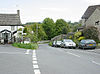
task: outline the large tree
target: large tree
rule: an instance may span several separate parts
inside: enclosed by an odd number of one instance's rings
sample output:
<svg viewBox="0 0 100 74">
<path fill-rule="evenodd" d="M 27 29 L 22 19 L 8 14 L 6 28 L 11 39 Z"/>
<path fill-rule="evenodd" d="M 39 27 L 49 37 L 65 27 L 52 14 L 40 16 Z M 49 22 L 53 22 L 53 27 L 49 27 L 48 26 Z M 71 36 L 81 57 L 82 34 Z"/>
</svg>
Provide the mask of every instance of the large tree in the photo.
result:
<svg viewBox="0 0 100 74">
<path fill-rule="evenodd" d="M 70 30 L 68 23 L 64 20 L 62 19 L 58 19 L 55 24 L 56 24 L 56 28 L 55 26 L 56 30 L 56 35 L 65 34 L 67 34 Z"/>
<path fill-rule="evenodd" d="M 50 40 L 53 36 L 54 38 L 55 28 L 54 30 L 55 24 L 53 20 L 54 19 L 49 18 L 45 18 L 42 24 L 43 27 L 48 39 Z"/>
</svg>

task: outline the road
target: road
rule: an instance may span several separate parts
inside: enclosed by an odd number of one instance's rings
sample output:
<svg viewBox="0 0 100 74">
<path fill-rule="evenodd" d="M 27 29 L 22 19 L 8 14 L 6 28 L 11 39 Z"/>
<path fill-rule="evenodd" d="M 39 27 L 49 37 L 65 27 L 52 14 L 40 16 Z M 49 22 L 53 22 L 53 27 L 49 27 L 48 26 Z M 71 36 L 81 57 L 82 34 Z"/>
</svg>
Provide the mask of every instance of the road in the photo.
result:
<svg viewBox="0 0 100 74">
<path fill-rule="evenodd" d="M 100 54 L 92 51 L 96 51 L 94 50 L 87 50 L 71 49 L 57 48 L 48 46 L 47 44 L 40 44 L 38 49 L 36 50 L 27 50 L 13 47 L 9 45 L 1 45 L 0 48 L 0 74 L 100 74 Z"/>
</svg>

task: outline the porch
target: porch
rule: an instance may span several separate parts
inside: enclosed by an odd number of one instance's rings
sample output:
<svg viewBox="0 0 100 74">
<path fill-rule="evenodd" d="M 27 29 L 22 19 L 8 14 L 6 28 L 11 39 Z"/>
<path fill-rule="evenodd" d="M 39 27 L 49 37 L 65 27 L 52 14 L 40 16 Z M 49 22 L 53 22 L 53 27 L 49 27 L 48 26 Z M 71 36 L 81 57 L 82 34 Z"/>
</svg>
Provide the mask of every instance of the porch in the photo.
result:
<svg viewBox="0 0 100 74">
<path fill-rule="evenodd" d="M 14 34 L 18 31 L 12 32 L 6 29 L 3 29 L 5 30 L 0 31 L 0 44 L 10 44 L 16 41 Z"/>
</svg>

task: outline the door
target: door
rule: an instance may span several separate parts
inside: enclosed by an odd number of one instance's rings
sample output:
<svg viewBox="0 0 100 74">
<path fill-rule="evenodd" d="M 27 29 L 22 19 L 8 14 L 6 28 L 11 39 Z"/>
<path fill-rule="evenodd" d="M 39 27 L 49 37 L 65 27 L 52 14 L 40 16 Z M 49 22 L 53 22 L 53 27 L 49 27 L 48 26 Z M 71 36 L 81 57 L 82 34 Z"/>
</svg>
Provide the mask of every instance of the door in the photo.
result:
<svg viewBox="0 0 100 74">
<path fill-rule="evenodd" d="M 4 35 L 4 43 L 7 44 L 8 42 L 8 33 L 5 32 Z"/>
</svg>

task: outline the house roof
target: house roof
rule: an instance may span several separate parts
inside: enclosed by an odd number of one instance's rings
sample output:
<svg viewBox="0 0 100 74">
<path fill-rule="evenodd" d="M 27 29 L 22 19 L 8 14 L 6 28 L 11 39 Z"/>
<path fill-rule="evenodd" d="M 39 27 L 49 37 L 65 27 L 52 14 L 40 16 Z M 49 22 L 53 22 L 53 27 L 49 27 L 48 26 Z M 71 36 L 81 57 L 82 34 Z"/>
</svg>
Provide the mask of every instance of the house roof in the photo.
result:
<svg viewBox="0 0 100 74">
<path fill-rule="evenodd" d="M 89 6 L 82 17 L 82 19 L 88 19 L 97 8 L 100 10 L 100 5 L 96 5 L 92 6 Z"/>
<path fill-rule="evenodd" d="M 20 25 L 21 25 L 20 17 L 19 12 L 19 10 L 17 10 L 17 14 L 0 14 L 0 26 L 9 26 L 9 25 L 14 26 L 17 25 L 15 26 Z"/>
</svg>

